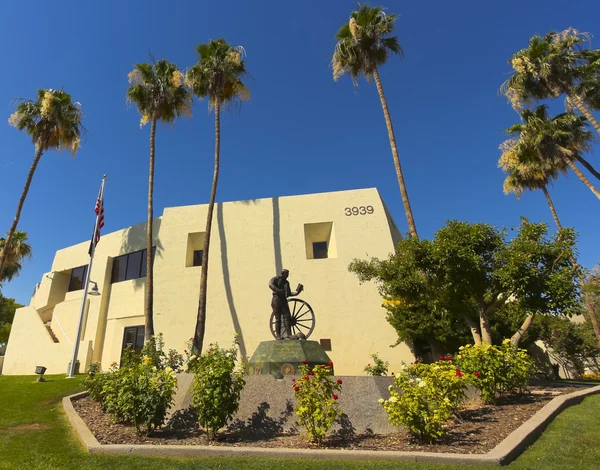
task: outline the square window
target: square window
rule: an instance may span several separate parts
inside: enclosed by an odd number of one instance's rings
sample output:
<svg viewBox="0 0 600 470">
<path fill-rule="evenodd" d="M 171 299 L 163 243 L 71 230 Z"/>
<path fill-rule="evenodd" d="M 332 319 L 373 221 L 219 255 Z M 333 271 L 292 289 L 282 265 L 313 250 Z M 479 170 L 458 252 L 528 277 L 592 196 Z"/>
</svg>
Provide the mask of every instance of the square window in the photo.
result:
<svg viewBox="0 0 600 470">
<path fill-rule="evenodd" d="M 75 268 L 71 271 L 71 276 L 68 289 L 68 292 L 75 291 L 83 289 L 84 284 L 88 266 L 83 266 Z"/>
<path fill-rule="evenodd" d="M 314 259 L 323 259 L 328 258 L 328 250 L 327 243 L 326 241 L 324 242 L 313 242 L 313 253 Z"/>
<path fill-rule="evenodd" d="M 193 266 L 202 266 L 202 264 L 203 250 L 194 250 L 193 255 Z"/>
</svg>

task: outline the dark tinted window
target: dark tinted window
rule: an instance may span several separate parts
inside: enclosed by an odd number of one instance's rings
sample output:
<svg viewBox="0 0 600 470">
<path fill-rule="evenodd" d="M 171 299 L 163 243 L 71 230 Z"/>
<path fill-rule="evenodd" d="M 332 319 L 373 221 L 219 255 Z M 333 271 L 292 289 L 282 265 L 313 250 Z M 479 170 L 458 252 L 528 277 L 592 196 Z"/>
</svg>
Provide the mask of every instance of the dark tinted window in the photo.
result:
<svg viewBox="0 0 600 470">
<path fill-rule="evenodd" d="M 123 255 L 113 259 L 112 274 L 111 283 L 119 282 L 125 280 L 126 269 L 127 265 L 127 255 Z"/>
<path fill-rule="evenodd" d="M 145 277 L 146 275 L 146 256 L 147 250 L 141 250 L 129 254 L 120 256 L 113 259 L 112 279 L 112 283 Z M 153 256 L 154 256 L 156 247 L 153 247 Z"/>
<path fill-rule="evenodd" d="M 142 256 L 145 258 L 146 250 L 130 253 L 128 256 L 126 274 L 126 280 L 135 279 L 140 278 L 140 273 L 142 262 Z"/>
<path fill-rule="evenodd" d="M 314 259 L 319 259 L 328 258 L 327 242 L 314 242 L 313 245 L 313 251 Z"/>
<path fill-rule="evenodd" d="M 83 287 L 88 266 L 83 266 L 75 268 L 71 272 L 71 276 L 68 290 L 69 292 L 79 290 L 81 290 Z"/>
<path fill-rule="evenodd" d="M 193 254 L 193 266 L 202 266 L 202 264 L 203 250 L 195 250 Z"/>
</svg>

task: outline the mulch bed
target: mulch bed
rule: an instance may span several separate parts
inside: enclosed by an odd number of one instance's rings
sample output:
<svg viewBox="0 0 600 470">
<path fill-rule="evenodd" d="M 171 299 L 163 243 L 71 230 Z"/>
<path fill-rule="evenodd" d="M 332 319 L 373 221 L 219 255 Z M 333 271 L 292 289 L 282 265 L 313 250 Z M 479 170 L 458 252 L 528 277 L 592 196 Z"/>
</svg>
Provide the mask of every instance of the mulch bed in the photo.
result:
<svg viewBox="0 0 600 470">
<path fill-rule="evenodd" d="M 352 429 L 345 428 L 344 423 L 326 439 L 320 448 L 369 450 L 422 451 L 430 452 L 480 454 L 488 452 L 533 415 L 558 394 L 572 393 L 582 387 L 552 385 L 552 387 L 532 387 L 526 396 L 501 398 L 496 405 L 488 405 L 477 398 L 468 401 L 458 417 L 448 423 L 447 434 L 435 443 L 426 443 L 415 440 L 402 428 L 392 434 L 355 434 Z M 110 416 L 103 413 L 98 403 L 87 397 L 73 402 L 74 408 L 101 444 L 203 445 L 309 449 L 318 447 L 307 442 L 305 436 L 299 432 L 283 432 L 275 426 L 271 428 L 258 427 L 238 421 L 237 425 L 221 432 L 217 440 L 210 442 L 205 433 L 194 427 L 192 418 L 187 421 L 188 425 L 176 429 L 164 428 L 157 430 L 147 437 L 137 435 L 134 427 L 114 422 Z"/>
</svg>

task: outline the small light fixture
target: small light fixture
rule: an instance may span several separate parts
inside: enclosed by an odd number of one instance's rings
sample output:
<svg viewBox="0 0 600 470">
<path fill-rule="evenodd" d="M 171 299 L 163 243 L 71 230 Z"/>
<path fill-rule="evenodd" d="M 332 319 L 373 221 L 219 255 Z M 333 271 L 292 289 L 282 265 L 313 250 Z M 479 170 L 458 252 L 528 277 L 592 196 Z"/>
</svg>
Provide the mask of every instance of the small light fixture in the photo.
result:
<svg viewBox="0 0 600 470">
<path fill-rule="evenodd" d="M 44 379 L 44 373 L 46 372 L 47 368 L 43 366 L 36 366 L 35 373 L 39 375 L 37 382 L 43 382 L 47 381 Z"/>
<path fill-rule="evenodd" d="M 101 295 L 99 291 L 97 283 L 93 281 L 89 281 L 91 285 L 92 283 L 93 285 L 92 290 L 88 292 L 90 296 L 91 295 L 97 296 Z"/>
</svg>

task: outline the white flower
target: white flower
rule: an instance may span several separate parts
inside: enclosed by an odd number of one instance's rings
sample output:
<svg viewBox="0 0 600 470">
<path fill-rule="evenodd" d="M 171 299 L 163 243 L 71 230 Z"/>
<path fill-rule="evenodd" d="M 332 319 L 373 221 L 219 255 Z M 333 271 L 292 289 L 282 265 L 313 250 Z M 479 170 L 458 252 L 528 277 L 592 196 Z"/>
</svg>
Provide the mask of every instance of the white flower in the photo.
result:
<svg viewBox="0 0 600 470">
<path fill-rule="evenodd" d="M 170 374 L 173 370 L 171 367 L 166 367 L 165 372 Z"/>
<path fill-rule="evenodd" d="M 377 401 L 381 404 L 382 404 L 386 401 L 382 398 L 381 398 Z"/>
<path fill-rule="evenodd" d="M 420 381 L 418 385 L 420 387 L 425 387 L 427 384 L 425 380 L 421 381 Z"/>
<path fill-rule="evenodd" d="M 395 403 L 399 400 L 398 399 L 396 396 L 392 396 L 391 398 L 390 396 L 389 402 L 394 403 Z"/>
</svg>

